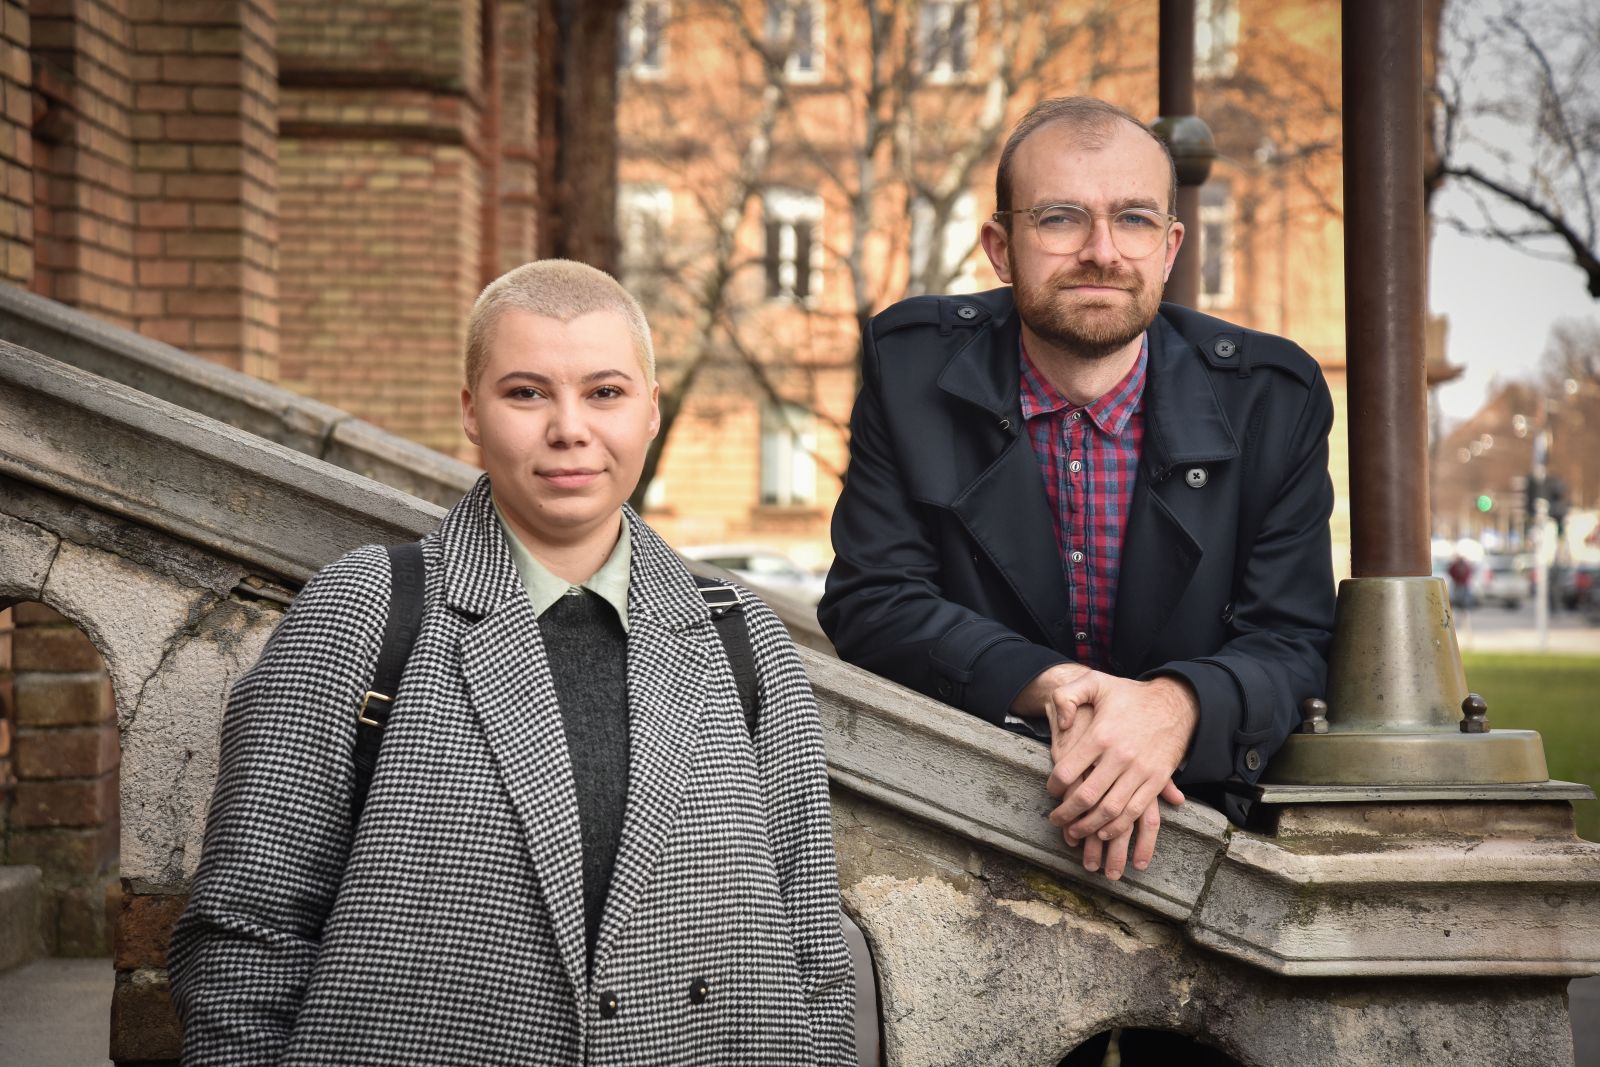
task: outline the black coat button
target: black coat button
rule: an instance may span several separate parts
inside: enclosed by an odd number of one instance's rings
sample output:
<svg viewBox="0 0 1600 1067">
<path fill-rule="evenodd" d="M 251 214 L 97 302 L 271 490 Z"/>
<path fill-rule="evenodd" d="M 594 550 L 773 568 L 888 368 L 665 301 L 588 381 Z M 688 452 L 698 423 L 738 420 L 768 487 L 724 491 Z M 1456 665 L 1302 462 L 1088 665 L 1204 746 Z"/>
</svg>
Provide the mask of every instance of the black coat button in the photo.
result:
<svg viewBox="0 0 1600 1067">
<path fill-rule="evenodd" d="M 614 1018 L 619 1009 L 619 1002 L 617 996 L 610 992 L 600 994 L 598 1007 L 600 1016 L 604 1019 Z"/>
<path fill-rule="evenodd" d="M 1231 623 L 1235 614 L 1234 604 L 1230 602 L 1225 605 L 1221 615 L 1221 620 L 1225 625 Z"/>
<path fill-rule="evenodd" d="M 940 678 L 936 684 L 936 691 L 939 696 L 947 699 L 951 696 L 953 688 L 952 684 L 948 679 Z"/>
<path fill-rule="evenodd" d="M 709 985 L 704 978 L 692 978 L 689 989 L 689 999 L 692 1004 L 701 1004 L 709 997 Z"/>
<path fill-rule="evenodd" d="M 1253 772 L 1259 770 L 1262 764 L 1262 760 L 1258 750 L 1254 748 L 1251 748 L 1246 751 L 1244 758 L 1244 764 L 1247 770 Z"/>
<path fill-rule="evenodd" d="M 1226 338 L 1218 340 L 1215 344 L 1213 350 L 1217 357 L 1223 359 L 1229 359 L 1236 353 L 1236 346 L 1235 342 Z"/>
<path fill-rule="evenodd" d="M 957 308 L 955 313 L 959 318 L 969 321 L 976 318 L 979 314 L 978 309 L 970 305 L 962 305 Z"/>
</svg>

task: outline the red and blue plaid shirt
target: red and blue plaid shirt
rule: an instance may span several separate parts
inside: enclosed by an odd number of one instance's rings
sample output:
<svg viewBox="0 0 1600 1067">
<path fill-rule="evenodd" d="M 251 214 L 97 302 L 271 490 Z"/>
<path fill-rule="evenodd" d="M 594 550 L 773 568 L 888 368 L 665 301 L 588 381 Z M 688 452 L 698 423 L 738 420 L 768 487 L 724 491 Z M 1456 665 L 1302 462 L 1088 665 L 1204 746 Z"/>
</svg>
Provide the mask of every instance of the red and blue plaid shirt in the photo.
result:
<svg viewBox="0 0 1600 1067">
<path fill-rule="evenodd" d="M 1098 670 L 1106 666 L 1109 657 L 1122 546 L 1141 453 L 1143 432 L 1142 397 L 1146 379 L 1148 335 L 1133 366 L 1121 382 L 1097 400 L 1083 407 L 1074 406 L 1043 377 L 1023 347 L 1021 354 L 1021 409 L 1051 507 L 1070 602 L 1077 661 Z"/>
</svg>

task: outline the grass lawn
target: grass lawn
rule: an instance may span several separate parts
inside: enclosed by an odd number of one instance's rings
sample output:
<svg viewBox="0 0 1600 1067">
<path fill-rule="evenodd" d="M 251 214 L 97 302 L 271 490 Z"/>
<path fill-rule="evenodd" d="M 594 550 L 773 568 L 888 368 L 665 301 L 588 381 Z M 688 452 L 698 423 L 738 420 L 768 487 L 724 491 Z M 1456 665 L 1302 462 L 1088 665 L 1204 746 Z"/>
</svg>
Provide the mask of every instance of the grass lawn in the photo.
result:
<svg viewBox="0 0 1600 1067">
<path fill-rule="evenodd" d="M 1600 792 L 1600 657 L 1528 653 L 1462 653 L 1469 688 L 1486 699 L 1491 727 L 1534 729 L 1541 733 L 1550 774 L 1553 779 L 1585 783 Z M 1590 841 L 1600 841 L 1600 801 L 1583 801 L 1576 804 L 1578 834 Z"/>
</svg>

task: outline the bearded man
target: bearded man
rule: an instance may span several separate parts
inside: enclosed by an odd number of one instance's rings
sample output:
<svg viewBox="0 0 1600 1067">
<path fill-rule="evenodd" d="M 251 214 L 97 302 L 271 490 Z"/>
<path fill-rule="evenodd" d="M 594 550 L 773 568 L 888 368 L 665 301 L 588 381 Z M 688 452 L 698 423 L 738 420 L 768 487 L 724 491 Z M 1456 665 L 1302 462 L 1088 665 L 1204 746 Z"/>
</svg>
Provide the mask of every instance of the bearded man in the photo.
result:
<svg viewBox="0 0 1600 1067">
<path fill-rule="evenodd" d="M 1185 231 L 1172 213 L 1177 179 L 1165 146 L 1130 114 L 1098 99 L 1066 98 L 1043 101 L 1022 118 L 1003 149 L 996 179 L 997 212 L 982 226 L 982 246 L 1006 288 L 970 296 L 912 298 L 869 321 L 846 482 L 833 519 L 834 562 L 818 615 L 842 658 L 997 724 L 1052 737 L 1054 821 L 1070 846 L 1083 845 L 1084 867 L 1113 879 L 1150 863 L 1160 822 L 1158 798 L 1181 804 L 1181 786 L 1241 818 L 1241 797 L 1298 722 L 1300 701 L 1323 694 L 1335 599 L 1328 524 L 1333 498 L 1326 457 L 1333 407 L 1319 364 L 1293 343 L 1159 301 Z"/>
</svg>

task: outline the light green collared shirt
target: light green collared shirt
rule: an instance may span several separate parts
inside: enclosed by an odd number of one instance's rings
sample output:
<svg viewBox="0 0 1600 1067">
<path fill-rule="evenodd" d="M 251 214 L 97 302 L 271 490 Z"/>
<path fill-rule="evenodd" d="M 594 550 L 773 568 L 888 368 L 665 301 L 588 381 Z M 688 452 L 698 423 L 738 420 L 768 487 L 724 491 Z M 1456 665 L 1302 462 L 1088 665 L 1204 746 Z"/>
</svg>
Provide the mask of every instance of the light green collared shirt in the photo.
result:
<svg viewBox="0 0 1600 1067">
<path fill-rule="evenodd" d="M 534 557 L 510 528 L 496 503 L 495 513 L 516 570 L 529 598 L 536 617 L 540 617 L 564 595 L 575 594 L 584 589 L 591 591 L 612 606 L 617 614 L 624 633 L 628 630 L 627 602 L 631 568 L 631 543 L 628 522 L 623 518 L 617 543 L 605 563 L 577 588 L 551 572 Z"/>
</svg>

